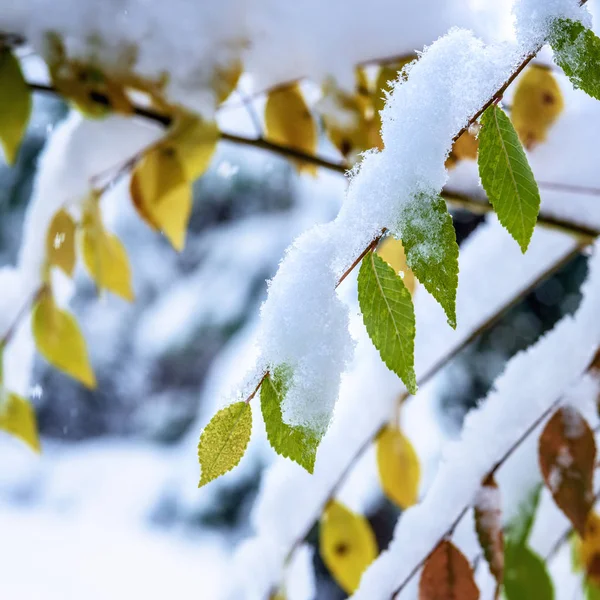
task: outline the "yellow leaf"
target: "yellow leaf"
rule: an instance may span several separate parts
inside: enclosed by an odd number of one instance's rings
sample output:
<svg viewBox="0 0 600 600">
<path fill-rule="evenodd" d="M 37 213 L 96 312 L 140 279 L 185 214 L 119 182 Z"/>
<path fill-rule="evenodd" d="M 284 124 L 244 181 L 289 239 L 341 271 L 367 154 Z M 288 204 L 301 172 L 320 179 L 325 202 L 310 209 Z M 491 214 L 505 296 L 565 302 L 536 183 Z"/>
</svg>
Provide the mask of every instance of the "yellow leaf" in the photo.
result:
<svg viewBox="0 0 600 600">
<path fill-rule="evenodd" d="M 360 153 L 368 149 L 373 145 L 372 124 L 365 113 L 364 100 L 356 94 L 349 94 L 338 87 L 332 79 L 328 79 L 323 86 L 323 99 L 320 104 L 323 121 L 328 137 L 348 162 L 354 162 L 358 157 Z"/>
<path fill-rule="evenodd" d="M 31 112 L 31 93 L 22 73 L 19 62 L 8 48 L 0 49 L 0 138 L 7 164 L 14 164 Z"/>
<path fill-rule="evenodd" d="M 214 121 L 204 121 L 195 117 L 185 115 L 177 123 L 163 145 L 164 149 L 170 149 L 175 152 L 188 181 L 192 182 L 203 174 L 208 168 L 215 150 L 219 137 L 219 131 Z"/>
<path fill-rule="evenodd" d="M 31 449 L 38 453 L 40 452 L 40 445 L 37 428 L 35 412 L 29 401 L 16 394 L 6 392 L 6 396 L 0 404 L 0 430 L 3 430 L 25 442 Z"/>
<path fill-rule="evenodd" d="M 354 513 L 342 504 L 332 500 L 324 510 L 320 523 L 319 544 L 321 557 L 336 581 L 348 594 L 353 593 L 358 587 L 363 572 L 376 557 L 378 552 L 376 540 L 368 521 L 361 515 Z"/>
<path fill-rule="evenodd" d="M 160 145 L 147 152 L 134 169 L 130 186 L 130 191 L 133 202 L 142 218 L 153 228 L 163 232 L 175 249 L 180 250 L 184 247 L 187 226 L 192 206 L 192 192 L 183 167 L 176 152 L 171 148 Z"/>
<path fill-rule="evenodd" d="M 477 158 L 479 141 L 471 132 L 467 131 L 461 135 L 457 141 L 454 144 L 445 164 L 446 168 L 450 169 L 456 166 L 457 162 L 461 160 L 476 160 Z"/>
<path fill-rule="evenodd" d="M 586 523 L 583 537 L 580 542 L 576 546 L 579 558 L 585 570 L 587 578 L 595 584 L 600 586 L 600 562 L 598 558 L 600 555 L 600 517 L 596 512 L 591 512 L 588 517 Z"/>
<path fill-rule="evenodd" d="M 377 254 L 393 268 L 395 272 L 401 275 L 405 286 L 413 295 L 416 283 L 414 275 L 412 271 L 408 266 L 406 262 L 406 257 L 402 241 L 398 240 L 391 236 L 387 236 L 377 249 Z"/>
<path fill-rule="evenodd" d="M 117 237 L 104 231 L 94 231 L 85 227 L 80 238 L 84 263 L 88 271 L 100 289 L 106 289 L 128 301 L 133 301 L 134 297 L 131 282 L 131 275 L 129 263 L 126 251 L 123 245 Z"/>
<path fill-rule="evenodd" d="M 559 86 L 555 77 L 549 69 L 533 65 L 528 68 L 519 79 L 513 99 L 511 113 L 511 120 L 523 144 L 529 149 L 546 140 L 547 132 L 564 109 L 564 100 Z"/>
<path fill-rule="evenodd" d="M 274 89 L 269 93 L 265 108 L 266 138 L 277 144 L 292 148 L 309 155 L 314 155 L 316 150 L 318 137 L 316 124 L 298 85 L 292 85 Z M 296 161 L 297 168 L 314 174 L 317 167 Z"/>
<path fill-rule="evenodd" d="M 41 295 L 33 310 L 32 319 L 33 336 L 38 350 L 50 364 L 91 388 L 96 388 L 96 380 L 90 365 L 85 341 L 74 317 L 69 313 L 58 308 L 55 303 L 50 291 L 46 290 Z"/>
<path fill-rule="evenodd" d="M 220 67 L 215 70 L 214 81 L 214 86 L 218 105 L 225 101 L 237 86 L 240 77 L 243 71 L 243 65 L 240 59 L 232 61 L 233 62 L 226 67 Z"/>
<path fill-rule="evenodd" d="M 59 268 L 68 276 L 72 276 L 76 261 L 75 244 L 75 234 L 76 226 L 74 221 L 67 211 L 61 208 L 54 216 L 48 229 L 46 241 L 46 251 L 47 259 L 50 264 Z"/>
<path fill-rule="evenodd" d="M 418 499 L 420 476 L 420 466 L 418 457 L 411 443 L 399 429 L 387 425 L 379 435 L 377 441 L 377 463 L 382 487 L 387 497 L 404 509 L 416 503 Z"/>
</svg>

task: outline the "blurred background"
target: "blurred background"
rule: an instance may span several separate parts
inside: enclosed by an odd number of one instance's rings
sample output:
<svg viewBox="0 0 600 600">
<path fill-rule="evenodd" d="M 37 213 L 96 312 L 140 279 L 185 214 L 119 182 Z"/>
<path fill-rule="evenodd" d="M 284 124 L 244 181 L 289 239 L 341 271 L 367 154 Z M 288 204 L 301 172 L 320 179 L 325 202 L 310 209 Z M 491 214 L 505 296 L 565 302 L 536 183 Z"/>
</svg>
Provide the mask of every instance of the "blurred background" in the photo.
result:
<svg viewBox="0 0 600 600">
<path fill-rule="evenodd" d="M 345 181 L 339 175 L 320 172 L 316 178 L 300 176 L 286 160 L 258 151 L 221 144 L 208 173 L 195 185 L 195 201 L 185 249 L 179 254 L 137 217 L 125 194 L 114 194 L 118 210 L 111 224 L 126 246 L 134 274 L 135 302 L 131 305 L 111 295 L 98 296 L 93 285 L 80 268 L 72 308 L 84 332 L 99 385 L 91 392 L 37 357 L 28 394 L 36 408 L 43 447 L 42 457 L 33 456 L 24 445 L 0 433 L 0 598 L 6 600 L 203 598 L 220 599 L 233 550 L 249 532 L 249 514 L 264 468 L 275 458 L 262 435 L 253 441 L 247 456 L 231 474 L 198 491 L 197 441 L 201 430 L 219 404 L 219 391 L 239 370 L 249 347 L 267 282 L 292 239 L 312 224 L 333 219 L 342 200 Z M 579 256 L 537 287 L 494 326 L 468 346 L 436 378 L 434 405 L 444 437 L 457 436 L 465 411 L 484 395 L 508 358 L 537 339 L 562 316 L 577 309 L 580 286 L 586 274 L 586 257 Z M 55 97 L 36 95 L 32 121 L 16 167 L 0 166 L 0 264 L 14 264 L 21 239 L 24 213 L 30 196 L 37 158 L 48 136 L 67 113 L 67 107 Z M 377 492 L 367 512 L 382 549 L 388 543 L 399 510 Z M 329 577 L 316 552 L 317 599 L 332 600 L 346 596 Z M 464 212 L 453 213 L 459 241 L 463 241 L 484 218 Z M 309 543 L 316 544 L 317 529 L 310 534 Z"/>
</svg>

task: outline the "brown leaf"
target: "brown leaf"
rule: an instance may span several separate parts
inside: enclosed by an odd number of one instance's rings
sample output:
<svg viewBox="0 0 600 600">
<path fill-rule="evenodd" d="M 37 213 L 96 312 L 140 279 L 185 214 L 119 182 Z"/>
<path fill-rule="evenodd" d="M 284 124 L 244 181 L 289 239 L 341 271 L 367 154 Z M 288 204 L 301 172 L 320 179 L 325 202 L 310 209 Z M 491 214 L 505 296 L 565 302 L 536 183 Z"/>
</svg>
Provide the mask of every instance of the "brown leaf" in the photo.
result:
<svg viewBox="0 0 600 600">
<path fill-rule="evenodd" d="M 496 596 L 498 596 L 504 573 L 504 540 L 501 515 L 501 499 L 499 490 L 493 475 L 489 475 L 483 482 L 476 499 L 474 508 L 475 524 L 478 539 L 491 572 L 497 583 Z"/>
<path fill-rule="evenodd" d="M 419 585 L 419 600 L 478 600 L 480 595 L 479 590 L 474 579 L 474 574 L 468 560 L 457 547 L 448 540 L 444 540 L 436 548 L 427 560 L 423 569 Z"/>
<path fill-rule="evenodd" d="M 596 448 L 593 431 L 579 412 L 572 407 L 566 406 L 558 410 L 548 422 L 539 439 L 538 457 L 544 480 L 558 506 L 570 520 L 574 527 L 580 534 L 584 533 L 586 521 L 593 504 L 593 473 L 596 454 Z"/>
</svg>

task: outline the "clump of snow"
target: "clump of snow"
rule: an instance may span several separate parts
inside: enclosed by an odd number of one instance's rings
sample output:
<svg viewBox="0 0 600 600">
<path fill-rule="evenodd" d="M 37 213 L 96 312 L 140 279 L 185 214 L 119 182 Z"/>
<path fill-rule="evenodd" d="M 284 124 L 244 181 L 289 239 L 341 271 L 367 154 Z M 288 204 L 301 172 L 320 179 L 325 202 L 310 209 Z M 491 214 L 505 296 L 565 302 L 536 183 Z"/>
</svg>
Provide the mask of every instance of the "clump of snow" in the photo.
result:
<svg viewBox="0 0 600 600">
<path fill-rule="evenodd" d="M 591 14 L 586 10 L 582 10 L 579 0 L 521 0 L 515 4 L 513 11 L 518 22 L 517 37 L 518 41 L 531 48 L 542 45 L 549 35 L 551 24 L 557 18 L 564 18 L 582 22 L 587 27 L 591 27 Z"/>
<path fill-rule="evenodd" d="M 353 343 L 348 330 L 348 310 L 334 292 L 337 279 L 330 265 L 336 250 L 336 236 L 331 225 L 320 225 L 298 238 L 286 254 L 275 277 L 269 285 L 269 295 L 261 310 L 262 322 L 258 343 L 262 351 L 261 359 L 268 370 L 283 364 L 289 366 L 293 373 L 290 392 L 286 397 L 283 408 L 284 419 L 291 424 L 305 425 L 322 434 L 327 428 L 333 408 L 338 396 L 340 377 L 351 357 Z"/>
<path fill-rule="evenodd" d="M 548 334 L 527 350 L 516 355 L 508 364 L 505 371 L 497 380 L 493 390 L 479 407 L 467 416 L 460 441 L 447 446 L 442 465 L 428 493 L 420 504 L 404 512 L 398 523 L 390 546 L 365 573 L 355 598 L 388 598 L 406 578 L 414 566 L 428 554 L 463 509 L 471 504 L 480 487 L 481 480 L 514 443 L 540 415 L 552 405 L 560 395 L 578 380 L 594 355 L 600 342 L 600 323 L 596 308 L 600 299 L 600 243 L 596 243 L 594 255 L 590 260 L 590 275 L 584 287 L 584 298 L 575 316 L 566 317 Z M 542 370 L 538 367 L 545 364 L 553 365 L 552 371 Z"/>
</svg>

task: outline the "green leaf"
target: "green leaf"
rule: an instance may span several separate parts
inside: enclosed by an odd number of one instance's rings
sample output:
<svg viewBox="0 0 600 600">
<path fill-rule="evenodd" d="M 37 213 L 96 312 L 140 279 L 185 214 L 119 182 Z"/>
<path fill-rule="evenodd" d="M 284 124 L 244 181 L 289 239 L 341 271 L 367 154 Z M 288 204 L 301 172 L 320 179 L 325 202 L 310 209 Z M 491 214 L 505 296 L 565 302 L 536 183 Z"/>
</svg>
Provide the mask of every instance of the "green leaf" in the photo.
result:
<svg viewBox="0 0 600 600">
<path fill-rule="evenodd" d="M 251 409 L 248 403 L 241 401 L 225 407 L 215 414 L 202 433 L 199 441 L 198 452 L 199 461 L 202 468 L 201 477 L 198 487 L 201 487 L 232 469 L 238 464 L 245 452 L 251 435 L 252 422 Z"/>
<path fill-rule="evenodd" d="M 22 397 L 12 393 L 6 393 L 6 396 L 0 404 L 0 430 L 3 430 L 25 442 L 32 450 L 38 453 L 40 452 L 40 444 L 39 440 L 35 413 L 29 401 Z"/>
<path fill-rule="evenodd" d="M 288 390 L 291 377 L 291 372 L 289 368 L 282 366 L 277 368 L 262 381 L 260 397 L 262 412 L 268 439 L 271 445 L 277 453 L 296 462 L 310 473 L 313 473 L 316 454 L 322 435 L 305 427 L 299 426 L 291 426 L 283 422 L 281 406 Z"/>
<path fill-rule="evenodd" d="M 555 20 L 552 25 L 549 40 L 554 52 L 555 60 L 569 78 L 574 87 L 581 89 L 591 96 L 600 100 L 600 71 L 598 67 L 600 63 L 600 39 L 594 33 L 579 22 L 561 18 Z"/>
<path fill-rule="evenodd" d="M 358 300 L 367 332 L 386 365 L 401 378 L 410 393 L 415 394 L 417 390 L 414 361 L 415 316 L 411 296 L 402 279 L 386 262 L 373 252 L 369 252 L 362 261 L 358 277 Z"/>
<path fill-rule="evenodd" d="M 527 546 L 508 544 L 505 550 L 505 562 L 504 591 L 506 600 L 554 600 L 554 587 L 543 560 Z"/>
<path fill-rule="evenodd" d="M 0 49 L 0 141 L 8 164 L 14 164 L 30 116 L 32 103 L 30 89 L 22 74 L 19 62 L 8 48 Z"/>
<path fill-rule="evenodd" d="M 447 209 L 445 201 L 437 195 L 420 194 L 404 208 L 401 220 L 402 241 L 406 254 L 407 264 L 419 280 L 443 308 L 452 327 L 456 328 L 456 295 L 458 284 L 458 257 L 459 251 L 452 219 Z"/>
<path fill-rule="evenodd" d="M 586 581 L 584 584 L 585 596 L 585 600 L 600 600 L 600 587 L 594 583 L 590 581 Z"/>
<path fill-rule="evenodd" d="M 525 499 L 520 503 L 518 512 L 512 519 L 506 528 L 505 534 L 507 543 L 517 546 L 525 545 L 529 537 L 534 522 L 537 509 L 540 499 L 542 485 L 539 484 L 529 491 Z"/>
<path fill-rule="evenodd" d="M 506 114 L 497 105 L 490 105 L 481 118 L 481 130 L 479 136 L 478 166 L 482 185 L 502 224 L 519 244 L 523 253 L 527 249 L 536 223 L 540 205 L 540 197 L 538 187 L 515 129 Z"/>
</svg>

